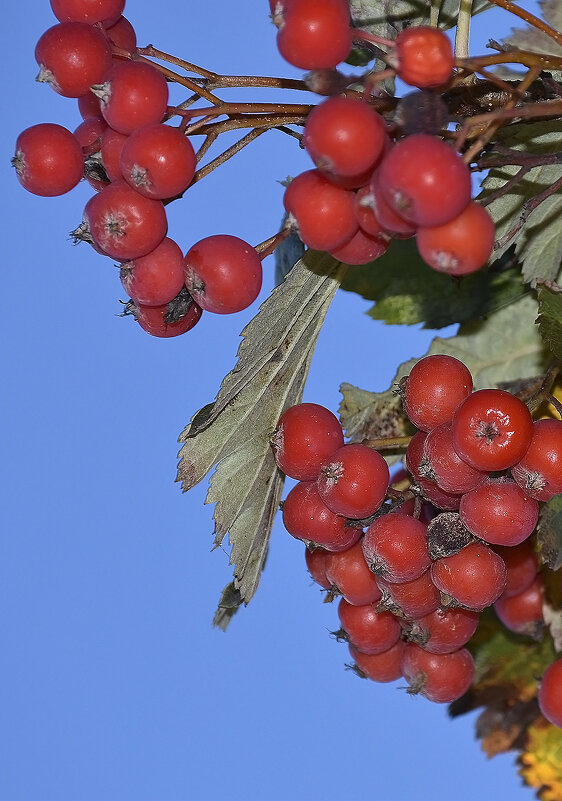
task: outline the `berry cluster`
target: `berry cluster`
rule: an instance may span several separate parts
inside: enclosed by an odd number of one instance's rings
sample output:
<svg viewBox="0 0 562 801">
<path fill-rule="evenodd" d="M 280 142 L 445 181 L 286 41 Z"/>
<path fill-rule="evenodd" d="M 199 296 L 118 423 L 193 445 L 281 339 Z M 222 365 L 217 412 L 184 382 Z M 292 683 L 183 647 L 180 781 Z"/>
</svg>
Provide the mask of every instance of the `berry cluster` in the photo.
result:
<svg viewBox="0 0 562 801">
<path fill-rule="evenodd" d="M 344 444 L 342 427 L 330 410 L 308 402 L 285 410 L 271 439 L 277 466 L 298 482 L 283 503 L 283 522 L 289 533 L 307 544 L 306 561 L 314 580 L 332 596 L 339 595 L 340 634 L 347 642 L 359 673 L 382 683 L 404 676 L 411 691 L 437 702 L 451 702 L 467 692 L 475 670 L 471 654 L 465 647 L 477 628 L 481 611 L 493 605 L 498 618 L 508 630 L 540 639 L 544 629 L 543 613 L 544 587 L 531 536 L 536 526 L 540 503 L 562 492 L 562 420 L 545 419 L 534 422 L 526 405 L 513 394 L 499 389 L 473 390 L 472 376 L 464 364 L 451 356 L 437 355 L 421 359 L 399 385 L 404 407 L 411 422 L 419 429 L 406 448 L 406 470 L 391 483 L 384 457 L 365 444 Z M 560 725 L 560 696 L 553 706 L 541 699 L 541 706 L 550 720 Z M 540 699 L 550 692 L 543 688 Z"/>
<path fill-rule="evenodd" d="M 183 128 L 165 124 L 168 110 L 168 84 L 162 72 L 150 62 L 127 57 L 137 48 L 134 27 L 122 15 L 125 0 L 51 0 L 52 10 L 59 21 L 41 36 L 34 51 L 40 70 L 37 80 L 48 83 L 58 94 L 76 99 L 83 121 L 73 133 L 58 124 L 42 123 L 24 130 L 18 138 L 13 162 L 21 185 L 34 194 L 54 197 L 68 192 L 85 176 L 96 192 L 86 204 L 82 223 L 74 233 L 75 239 L 89 241 L 98 252 L 120 262 L 122 283 L 132 300 L 125 307 L 148 333 L 165 338 L 186 332 L 197 323 L 203 310 L 222 314 L 240 311 L 255 301 L 262 284 L 262 260 L 254 248 L 236 236 L 214 235 L 195 243 L 184 256 L 176 241 L 167 237 L 166 202 L 183 194 L 193 181 L 197 161 L 194 149 Z"/>
</svg>

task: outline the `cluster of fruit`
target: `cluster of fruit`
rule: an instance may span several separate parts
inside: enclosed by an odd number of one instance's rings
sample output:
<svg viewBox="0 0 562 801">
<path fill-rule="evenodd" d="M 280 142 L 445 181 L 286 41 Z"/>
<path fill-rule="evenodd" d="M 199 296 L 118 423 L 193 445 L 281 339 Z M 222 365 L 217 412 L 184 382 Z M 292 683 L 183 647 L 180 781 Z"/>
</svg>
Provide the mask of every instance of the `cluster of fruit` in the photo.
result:
<svg viewBox="0 0 562 801">
<path fill-rule="evenodd" d="M 428 133 L 416 133 L 397 139 L 400 131 L 392 130 L 371 105 L 368 80 L 363 95 L 330 97 L 308 114 L 303 143 L 317 168 L 295 177 L 286 192 L 283 204 L 306 246 L 328 252 L 345 264 L 368 264 L 383 254 L 394 237 L 406 238 L 414 235 L 421 258 L 435 270 L 459 277 L 480 269 L 488 260 L 494 244 L 495 226 L 487 210 L 472 200 L 470 171 L 459 155 L 442 139 Z M 372 38 L 360 30 L 350 28 L 348 1 L 338 0 L 318 4 L 317 0 L 283 0 L 272 4 L 280 52 L 292 65 L 311 70 L 331 69 L 348 56 L 353 39 Z M 384 42 L 390 47 L 387 59 L 402 80 L 420 89 L 435 89 L 451 80 L 454 60 L 448 37 L 438 29 L 422 26 L 404 30 L 394 42 Z"/>
<path fill-rule="evenodd" d="M 121 280 L 132 301 L 126 308 L 147 332 L 157 336 L 171 337 L 189 330 L 200 318 L 202 310 L 223 314 L 241 311 L 256 299 L 262 284 L 262 261 L 254 248 L 237 237 L 226 235 L 209 236 L 193 245 L 184 257 L 177 243 L 166 236 L 168 228 L 165 203 L 186 191 L 194 177 L 197 159 L 192 145 L 182 128 L 164 124 L 168 110 L 168 86 L 165 76 L 150 62 L 127 59 L 125 55 L 136 49 L 136 31 L 122 14 L 125 0 L 51 0 L 52 9 L 59 22 L 42 34 L 34 52 L 40 68 L 38 80 L 47 83 L 62 96 L 77 99 L 83 121 L 73 133 L 62 126 L 44 122 L 24 130 L 18 138 L 13 163 L 22 186 L 34 194 L 53 197 L 70 191 L 85 176 L 96 192 L 84 209 L 83 222 L 75 232 L 76 238 L 89 241 L 98 252 L 122 263 Z"/>
<path fill-rule="evenodd" d="M 465 693 L 473 681 L 474 663 L 466 645 L 478 627 L 480 612 L 493 605 L 499 619 L 509 630 L 539 638 L 543 636 L 543 583 L 531 537 L 537 523 L 540 503 L 562 492 L 562 420 L 542 419 L 534 422 L 527 406 L 513 394 L 496 388 L 474 391 L 471 373 L 463 363 L 451 356 L 438 355 L 422 358 L 399 384 L 405 412 L 419 431 L 412 437 L 406 450 L 405 492 L 394 488 L 385 459 L 367 444 L 345 444 L 341 424 L 329 409 L 305 402 L 285 410 L 271 439 L 277 465 L 287 475 L 298 480 L 283 504 L 283 523 L 290 534 L 307 543 L 306 560 L 313 579 L 332 594 L 342 595 L 338 608 L 342 631 L 360 673 L 379 682 L 405 677 L 412 691 L 438 702 L 451 702 Z M 539 698 L 544 714 L 557 725 L 562 725 L 562 697 L 549 707 L 549 693 L 543 689 Z"/>
</svg>

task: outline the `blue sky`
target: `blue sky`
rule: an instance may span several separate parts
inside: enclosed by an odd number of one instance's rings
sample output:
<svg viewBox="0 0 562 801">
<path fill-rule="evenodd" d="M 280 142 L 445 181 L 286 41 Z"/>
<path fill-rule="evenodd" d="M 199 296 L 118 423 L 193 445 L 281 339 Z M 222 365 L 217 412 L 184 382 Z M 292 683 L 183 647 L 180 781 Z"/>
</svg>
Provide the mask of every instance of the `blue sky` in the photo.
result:
<svg viewBox="0 0 562 801">
<path fill-rule="evenodd" d="M 305 570 L 303 548 L 276 524 L 267 566 L 258 594 L 224 634 L 210 625 L 220 592 L 231 576 L 226 553 L 212 550 L 212 508 L 204 506 L 205 485 L 183 496 L 174 483 L 178 434 L 194 412 L 213 398 L 224 374 L 233 366 L 240 331 L 258 307 L 227 317 L 208 315 L 187 336 L 162 341 L 145 335 L 131 320 L 117 317 L 124 295 L 113 262 L 69 241 L 68 232 L 77 226 L 90 191 L 83 184 L 62 198 L 46 199 L 30 196 L 18 185 L 9 165 L 18 131 L 43 120 L 75 128 L 81 120 L 74 103 L 35 83 L 34 45 L 44 29 L 55 23 L 48 2 L 31 1 L 4 9 L 4 119 L 2 128 L 5 301 L 2 316 L 4 397 L 0 614 L 3 649 L 0 689 L 0 798 L 4 801 L 464 801 L 515 801 L 533 798 L 517 776 L 511 755 L 487 761 L 473 735 L 474 715 L 450 722 L 445 707 L 407 696 L 399 682 L 387 686 L 359 680 L 344 669 L 348 649 L 328 636 L 337 626 L 336 606 L 325 605 Z M 272 131 L 201 183 L 170 209 L 170 232 L 184 250 L 205 235 L 229 232 L 256 244 L 276 232 L 282 209 L 282 179 L 310 166 L 295 140 Z M 126 13 L 145 42 L 224 73 L 296 75 L 277 55 L 267 2 L 197 4 L 129 0 Z M 432 332 L 384 327 L 365 316 L 368 302 L 340 292 L 331 309 L 314 358 L 305 398 L 337 410 L 341 380 L 379 391 L 388 387 L 398 363 L 427 350 Z M 512 24 L 508 14 L 498 10 L 481 16 L 478 50 L 496 26 Z M 273 287 L 273 260 L 266 260 L 262 300 Z M 233 91 L 228 97 L 271 99 L 267 93 Z"/>
</svg>

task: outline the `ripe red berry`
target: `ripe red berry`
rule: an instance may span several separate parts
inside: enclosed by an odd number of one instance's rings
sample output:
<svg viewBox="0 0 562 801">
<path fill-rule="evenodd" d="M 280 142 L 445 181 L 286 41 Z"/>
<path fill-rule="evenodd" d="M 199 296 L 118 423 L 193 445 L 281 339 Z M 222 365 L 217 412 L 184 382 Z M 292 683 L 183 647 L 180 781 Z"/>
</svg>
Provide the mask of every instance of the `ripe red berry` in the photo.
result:
<svg viewBox="0 0 562 801">
<path fill-rule="evenodd" d="M 168 338 L 177 336 L 185 333 L 195 326 L 201 317 L 202 312 L 199 306 L 192 301 L 189 305 L 187 311 L 178 319 L 174 321 L 169 321 L 170 305 L 150 306 L 146 306 L 139 304 L 135 304 L 134 315 L 136 320 L 143 330 L 153 336 L 161 338 Z"/>
<path fill-rule="evenodd" d="M 424 455 L 420 469 L 426 477 L 436 482 L 439 487 L 447 492 L 458 494 L 466 493 L 476 488 L 485 481 L 487 474 L 473 468 L 461 459 L 454 450 L 452 438 L 452 427 L 450 422 L 446 422 L 432 429 L 428 434 L 424 443 Z"/>
<path fill-rule="evenodd" d="M 338 590 L 348 603 L 358 606 L 375 603 L 381 599 L 382 595 L 374 575 L 369 569 L 364 557 L 361 540 L 347 550 L 329 555 L 326 560 L 326 575 L 331 585 Z"/>
<path fill-rule="evenodd" d="M 154 123 L 133 131 L 123 145 L 120 157 L 120 169 L 125 180 L 136 190 L 147 197 L 158 199 L 171 198 L 184 192 L 190 184 L 195 172 L 196 164 L 196 156 L 191 142 L 179 129 L 158 123 Z"/>
<path fill-rule="evenodd" d="M 309 113 L 304 132 L 303 144 L 318 168 L 340 176 L 356 176 L 373 169 L 383 152 L 387 137 L 385 120 L 365 102 L 357 99 L 343 96 L 333 96 L 318 105 Z"/>
<path fill-rule="evenodd" d="M 384 254 L 388 249 L 391 243 L 391 237 L 385 233 L 380 233 L 374 236 L 366 233 L 362 230 L 358 229 L 348 242 L 336 249 L 330 250 L 330 255 L 345 264 L 354 265 L 360 265 L 367 264 L 374 261 Z"/>
<path fill-rule="evenodd" d="M 537 576 L 529 586 L 519 594 L 508 597 L 502 596 L 493 604 L 496 614 L 505 627 L 514 632 L 537 638 L 542 634 L 544 621 L 543 614 L 544 588 L 541 576 Z"/>
<path fill-rule="evenodd" d="M 547 667 L 542 678 L 538 694 L 538 701 L 541 712 L 553 725 L 562 728 L 562 659 L 558 659 Z"/>
<path fill-rule="evenodd" d="M 84 211 L 84 221 L 87 225 L 95 244 L 111 257 L 122 262 L 138 258 L 149 253 L 157 247 L 165 237 L 167 229 L 166 213 L 161 201 L 145 198 L 122 181 L 110 184 L 89 200 Z"/>
<path fill-rule="evenodd" d="M 99 152 L 101 147 L 101 139 L 108 126 L 103 119 L 99 117 L 89 117 L 82 122 L 74 131 L 74 135 L 78 141 L 84 155 L 90 155 Z"/>
<path fill-rule="evenodd" d="M 299 482 L 289 493 L 283 504 L 283 523 L 290 535 L 306 542 L 311 542 L 331 551 L 342 551 L 352 546 L 361 536 L 361 530 L 346 525 L 346 519 L 334 513 L 324 504 L 318 493 L 315 482 Z"/>
<path fill-rule="evenodd" d="M 125 5 L 125 0 L 50 0 L 53 12 L 60 22 L 77 21 L 86 23 L 93 25 L 98 22 L 102 23 L 105 27 L 115 24 L 121 15 Z"/>
<path fill-rule="evenodd" d="M 492 253 L 495 236 L 495 225 L 487 209 L 474 201 L 470 201 L 463 211 L 456 217 L 443 224 L 432 227 L 421 226 L 417 229 L 416 240 L 418 250 L 423 260 L 435 270 L 456 276 L 460 276 L 475 272 L 484 266 Z"/>
<path fill-rule="evenodd" d="M 357 649 L 351 642 L 349 645 L 349 651 L 351 656 L 360 672 L 367 678 L 380 683 L 387 683 L 398 679 L 402 676 L 401 665 L 405 644 L 402 640 L 398 640 L 392 647 L 378 654 L 366 654 Z"/>
<path fill-rule="evenodd" d="M 34 194 L 42 196 L 57 196 L 66 193 L 78 184 L 84 173 L 84 159 L 81 147 L 76 137 L 68 130 L 60 125 L 49 123 L 42 123 L 26 129 L 19 135 L 16 144 L 16 152 L 12 162 L 19 180 L 23 187 Z"/>
<path fill-rule="evenodd" d="M 167 304 L 177 296 L 184 285 L 183 253 L 175 241 L 166 237 L 155 249 L 144 256 L 122 264 L 120 274 L 122 285 L 127 293 L 136 303 L 151 306 L 158 306 Z"/>
<path fill-rule="evenodd" d="M 136 61 L 115 61 L 103 81 L 99 81 L 94 89 L 95 93 L 100 99 L 102 113 L 109 126 L 123 134 L 130 134 L 136 129 L 154 123 L 160 123 L 167 109 L 168 97 L 168 88 L 166 80 L 161 72 L 150 64 Z"/>
<path fill-rule="evenodd" d="M 501 557 L 484 544 L 474 542 L 468 545 L 456 554 L 436 560 L 431 567 L 433 581 L 439 589 L 463 606 L 469 609 L 480 611 L 489 606 L 499 598 L 506 585 L 506 568 Z"/>
<path fill-rule="evenodd" d="M 346 444 L 335 451 L 321 466 L 317 481 L 319 494 L 331 510 L 348 518 L 360 519 L 368 517 L 380 508 L 385 498 L 390 479 L 388 466 L 385 460 L 377 451 L 362 444 Z"/>
<path fill-rule="evenodd" d="M 124 180 L 121 170 L 120 162 L 120 158 L 123 147 L 129 136 L 120 133 L 108 126 L 102 135 L 101 144 L 101 153 L 103 166 L 108 177 L 111 181 L 115 182 Z"/>
<path fill-rule="evenodd" d="M 370 180 L 370 194 L 372 198 L 373 210 L 376 217 L 383 229 L 388 232 L 399 238 L 408 238 L 414 235 L 417 229 L 417 225 L 403 218 L 387 201 L 379 185 L 379 169 L 376 169 L 373 173 Z"/>
<path fill-rule="evenodd" d="M 313 580 L 323 588 L 327 590 L 331 589 L 331 582 L 326 575 L 326 560 L 330 552 L 320 547 L 311 548 L 305 547 L 305 559 L 307 567 Z"/>
<path fill-rule="evenodd" d="M 311 170 L 302 173 L 292 180 L 285 192 L 284 199 L 285 208 L 296 222 L 301 239 L 310 248 L 327 251 L 336 249 L 348 242 L 359 227 L 354 212 L 354 192 L 336 186 L 328 180 L 317 170 Z"/>
<path fill-rule="evenodd" d="M 394 583 L 377 576 L 377 583 L 383 594 L 383 605 L 398 616 L 410 619 L 416 619 L 429 614 L 437 609 L 441 602 L 439 590 L 433 583 L 429 568 L 419 577 L 410 581 Z"/>
<path fill-rule="evenodd" d="M 473 383 L 470 371 L 460 360 L 450 356 L 438 354 L 424 357 L 413 366 L 409 375 L 401 381 L 401 387 L 405 411 L 412 423 L 421 430 L 428 431 L 451 420 L 459 404 L 472 393 Z"/>
<path fill-rule="evenodd" d="M 442 654 L 433 654 L 412 643 L 406 645 L 402 661 L 402 672 L 410 687 L 409 692 L 413 694 L 419 693 L 431 701 L 439 703 L 449 703 L 461 697 L 470 687 L 474 674 L 474 663 L 470 652 L 463 648 L 452 653 Z"/>
<path fill-rule="evenodd" d="M 513 466 L 523 458 L 529 446 L 533 431 L 533 421 L 527 406 L 515 396 L 503 390 L 497 389 L 484 389 L 473 393 L 462 402 L 454 414 L 452 426 L 454 447 L 461 458 L 476 469 L 486 471 L 501 471 Z"/>
<path fill-rule="evenodd" d="M 504 599 L 523 592 L 532 583 L 538 571 L 538 566 L 537 557 L 531 541 L 528 539 L 517 546 L 494 546 L 493 550 L 500 555 L 505 563 L 507 572 L 506 586 L 502 595 Z"/>
<path fill-rule="evenodd" d="M 184 264 L 186 286 L 198 304 L 205 310 L 220 314 L 234 313 L 243 310 L 253 303 L 260 291 L 262 283 L 262 268 L 261 261 L 255 249 L 240 238 L 229 235 L 214 235 L 202 239 L 190 248 L 185 257 Z"/>
<path fill-rule="evenodd" d="M 542 419 L 534 422 L 531 442 L 523 458 L 515 465 L 511 469 L 512 476 L 529 496 L 539 501 L 547 501 L 557 494 L 562 493 L 562 421 L 551 419 Z"/>
<path fill-rule="evenodd" d="M 415 483 L 419 488 L 423 497 L 441 510 L 455 511 L 459 508 L 461 496 L 457 494 L 449 493 L 439 488 L 435 482 L 423 477 L 420 471 L 424 453 L 424 444 L 427 434 L 422 431 L 418 431 L 413 437 L 408 446 L 406 453 L 406 465 Z"/>
<path fill-rule="evenodd" d="M 277 45 L 280 53 L 290 63 L 304 70 L 311 70 L 334 67 L 347 58 L 352 45 L 349 15 L 349 6 L 347 0 L 284 0 L 280 17 L 280 23 L 277 39 Z"/>
<path fill-rule="evenodd" d="M 419 226 L 435 226 L 442 225 L 460 214 L 470 201 L 471 189 L 470 171 L 456 152 L 442 140 L 427 134 L 414 134 L 399 141 L 383 159 L 378 169 L 378 184 L 386 200 L 399 215 Z"/>
<path fill-rule="evenodd" d="M 88 93 L 79 97 L 78 100 L 78 109 L 83 119 L 87 119 L 91 117 L 97 117 L 103 119 L 101 111 L 99 99 L 92 92 L 88 91 Z"/>
<path fill-rule="evenodd" d="M 425 26 L 407 28 L 399 33 L 395 41 L 396 49 L 396 67 L 398 75 L 405 83 L 420 88 L 431 89 L 442 85 L 450 78 L 454 62 L 454 58 L 450 42 L 446 35 L 439 28 Z"/>
<path fill-rule="evenodd" d="M 414 580 L 427 571 L 431 564 L 426 537 L 426 525 L 413 517 L 398 513 L 390 513 L 380 517 L 370 525 L 363 539 L 363 548 L 366 560 L 371 570 L 377 575 L 390 582 L 400 583 Z"/>
<path fill-rule="evenodd" d="M 345 443 L 340 422 L 332 412 L 323 406 L 312 403 L 301 403 L 290 407 L 282 414 L 271 439 L 274 454 L 277 465 L 286 475 L 301 481 L 311 481 L 316 479 L 323 463 L 333 453 Z"/>
<path fill-rule="evenodd" d="M 135 51 L 137 44 L 137 39 L 135 29 L 126 17 L 121 16 L 117 22 L 111 26 L 106 28 L 106 33 L 111 43 L 116 46 L 128 52 Z"/>
<path fill-rule="evenodd" d="M 401 628 L 397 618 L 389 612 L 377 612 L 376 605 L 372 604 L 357 606 L 352 605 L 342 598 L 338 607 L 338 612 L 342 627 L 348 636 L 350 642 L 360 651 L 367 654 L 379 654 L 391 648 L 400 638 Z"/>
<path fill-rule="evenodd" d="M 445 610 L 437 609 L 422 617 L 417 618 L 410 628 L 409 636 L 414 637 L 417 644 L 430 653 L 452 653 L 465 645 L 476 631 L 479 620 L 479 614 L 475 611 L 458 608 Z"/>
<path fill-rule="evenodd" d="M 111 66 L 111 48 L 105 35 L 101 30 L 83 22 L 63 22 L 48 29 L 40 38 L 35 49 L 35 57 L 41 69 L 37 81 L 48 82 L 55 91 L 63 96 L 77 98 L 88 93 L 92 85 L 100 83 L 105 79 Z"/>
<path fill-rule="evenodd" d="M 515 546 L 527 539 L 534 530 L 538 520 L 539 507 L 537 501 L 531 498 L 512 480 L 502 477 L 500 478 L 488 478 L 482 485 L 463 495 L 459 509 L 461 520 L 469 531 L 481 540 L 493 545 Z"/>
</svg>

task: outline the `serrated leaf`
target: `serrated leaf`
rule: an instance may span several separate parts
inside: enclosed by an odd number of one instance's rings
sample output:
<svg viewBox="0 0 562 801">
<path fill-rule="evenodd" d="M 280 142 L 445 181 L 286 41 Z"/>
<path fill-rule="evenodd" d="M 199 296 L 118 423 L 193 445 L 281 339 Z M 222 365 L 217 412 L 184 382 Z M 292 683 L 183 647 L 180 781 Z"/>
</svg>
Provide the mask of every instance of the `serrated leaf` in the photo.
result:
<svg viewBox="0 0 562 801">
<path fill-rule="evenodd" d="M 547 503 L 542 506 L 537 527 L 537 542 L 542 562 L 552 570 L 557 571 L 562 567 L 562 493 L 555 496 Z"/>
<path fill-rule="evenodd" d="M 417 0 L 350 0 L 351 18 L 356 27 L 360 27 L 372 33 L 392 40 L 404 27 L 421 25 L 429 23 L 431 3 Z M 440 4 L 439 23 L 440 27 L 449 28 L 456 25 L 461 0 L 443 0 Z M 472 8 L 473 15 L 493 7 L 493 4 L 485 0 L 474 0 Z"/>
<path fill-rule="evenodd" d="M 233 591 L 239 592 L 241 602 L 247 604 L 256 591 L 265 561 L 273 520 L 279 504 L 284 477 L 275 465 L 269 439 L 283 410 L 300 400 L 313 351 L 326 313 L 339 284 L 338 263 L 325 254 L 309 252 L 295 266 L 284 281 L 261 306 L 259 312 L 244 330 L 236 365 L 223 381 L 215 401 L 196 414 L 178 439 L 182 444 L 177 478 L 185 491 L 199 482 L 215 467 L 206 501 L 215 504 L 215 544 L 220 546 L 227 532 L 232 546 L 230 562 L 234 565 L 234 586 L 227 588 L 227 597 L 232 598 Z M 219 624 L 225 626 L 232 615 L 232 605 L 225 614 L 224 607 L 217 612 Z"/>
<path fill-rule="evenodd" d="M 490 269 L 478 271 L 459 280 L 431 269 L 420 257 L 414 239 L 404 240 L 394 240 L 388 251 L 374 263 L 355 267 L 347 273 L 342 284 L 343 289 L 354 292 L 377 303 L 367 312 L 372 318 L 391 324 L 411 324 L 423 323 L 424 328 L 436 329 L 489 314 L 523 296 L 529 290 L 523 285 L 519 271 L 513 268 L 505 269 L 504 261 L 513 261 L 508 253 L 504 260 L 497 260 Z"/>
<path fill-rule="evenodd" d="M 540 719 L 528 729 L 526 747 L 519 759 L 520 769 L 520 774 L 529 786 L 536 788 L 541 801 L 559 801 L 562 797 L 562 729 L 547 723 L 544 719 Z"/>
<path fill-rule="evenodd" d="M 552 37 L 533 26 L 528 25 L 512 28 L 510 35 L 503 39 L 502 43 L 508 47 L 540 53 L 562 56 L 562 46 Z M 562 6 L 559 0 L 538 0 L 542 18 L 552 27 L 558 31 L 562 30 Z M 560 80 L 562 73 L 558 71 L 552 75 L 556 80 Z"/>
<path fill-rule="evenodd" d="M 556 280 L 562 261 L 562 227 L 560 223 L 562 212 L 562 193 L 555 193 L 539 205 L 532 213 L 512 241 L 494 252 L 497 257 L 514 243 L 517 257 L 523 264 L 523 276 L 525 281 L 534 284 L 537 279 Z M 523 204 L 554 184 L 562 174 L 561 164 L 534 167 L 508 192 L 490 203 L 487 207 L 496 224 L 496 236 L 498 240 L 518 222 Z M 535 154 L 550 154 L 562 151 L 562 125 L 558 119 L 541 122 L 515 125 L 499 130 L 497 136 L 502 146 Z M 521 168 L 513 165 L 492 169 L 482 184 L 483 189 L 478 199 L 483 200 L 503 187 Z"/>
<path fill-rule="evenodd" d="M 537 282 L 537 290 L 539 313 L 536 321 L 543 340 L 556 359 L 562 362 L 562 287 L 553 282 L 541 280 Z"/>
</svg>

